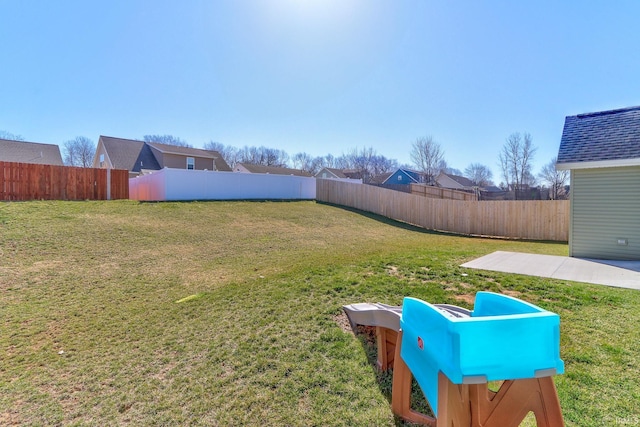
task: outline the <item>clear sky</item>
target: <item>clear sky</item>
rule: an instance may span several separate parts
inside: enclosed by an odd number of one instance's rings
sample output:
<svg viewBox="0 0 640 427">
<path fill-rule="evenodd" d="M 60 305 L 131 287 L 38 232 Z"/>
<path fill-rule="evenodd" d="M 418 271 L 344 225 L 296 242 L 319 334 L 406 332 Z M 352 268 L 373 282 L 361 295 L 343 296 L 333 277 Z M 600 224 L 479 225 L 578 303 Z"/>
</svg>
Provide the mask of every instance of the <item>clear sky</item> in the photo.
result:
<svg viewBox="0 0 640 427">
<path fill-rule="evenodd" d="M 211 140 L 234 146 L 264 146 L 297 153 L 338 156 L 355 148 L 372 147 L 380 154 L 408 164 L 411 145 L 418 137 L 430 135 L 442 145 L 449 166 L 463 170 L 471 163 L 481 163 L 493 169 L 495 182 L 499 182 L 498 154 L 506 139 L 512 132 L 529 132 L 538 151 L 534 163 L 535 174 L 557 154 L 565 115 L 640 105 L 640 1 L 476 0 L 437 1 L 419 0 L 106 0 L 0 0 L 0 130 L 21 135 L 28 141 L 58 144 L 82 135 L 97 142 L 99 134 L 140 140 L 144 134 L 172 134 L 198 147 Z"/>
</svg>

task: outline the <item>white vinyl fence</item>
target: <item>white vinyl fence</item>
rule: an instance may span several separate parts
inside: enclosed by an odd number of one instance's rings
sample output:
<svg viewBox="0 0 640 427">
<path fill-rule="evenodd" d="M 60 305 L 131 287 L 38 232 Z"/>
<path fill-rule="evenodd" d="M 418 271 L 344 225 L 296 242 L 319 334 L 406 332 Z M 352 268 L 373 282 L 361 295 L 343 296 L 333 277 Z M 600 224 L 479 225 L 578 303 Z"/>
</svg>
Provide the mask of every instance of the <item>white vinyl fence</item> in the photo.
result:
<svg viewBox="0 0 640 427">
<path fill-rule="evenodd" d="M 129 179 L 129 198 L 134 200 L 147 201 L 178 201 L 201 200 L 312 200 L 316 198 L 316 180 L 312 177 L 304 177 L 289 175 L 261 174 L 176 169 L 166 168 L 151 174 Z"/>
</svg>

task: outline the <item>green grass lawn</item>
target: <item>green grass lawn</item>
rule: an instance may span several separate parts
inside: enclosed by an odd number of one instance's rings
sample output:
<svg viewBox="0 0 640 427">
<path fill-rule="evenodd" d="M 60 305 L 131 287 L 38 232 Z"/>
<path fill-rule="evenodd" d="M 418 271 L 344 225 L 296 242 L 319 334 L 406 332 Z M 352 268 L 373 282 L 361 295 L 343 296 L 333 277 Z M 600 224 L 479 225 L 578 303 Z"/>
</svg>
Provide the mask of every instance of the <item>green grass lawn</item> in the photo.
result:
<svg viewBox="0 0 640 427">
<path fill-rule="evenodd" d="M 342 304 L 376 301 L 399 306 L 404 296 L 468 307 L 479 289 L 507 293 L 561 314 L 561 355 L 566 364 L 566 373 L 555 378 L 567 426 L 640 425 L 640 295 L 637 291 L 515 275 L 464 269 L 459 264 L 497 250 L 567 255 L 567 245 L 460 237 L 428 232 L 366 214 L 309 202 L 261 202 L 147 203 L 116 201 L 112 202 L 33 202 L 0 204 L 0 425 L 388 426 L 403 425 L 390 412 L 391 376 L 375 371 L 375 350 L 362 335 L 356 336 L 344 328 Z"/>
</svg>

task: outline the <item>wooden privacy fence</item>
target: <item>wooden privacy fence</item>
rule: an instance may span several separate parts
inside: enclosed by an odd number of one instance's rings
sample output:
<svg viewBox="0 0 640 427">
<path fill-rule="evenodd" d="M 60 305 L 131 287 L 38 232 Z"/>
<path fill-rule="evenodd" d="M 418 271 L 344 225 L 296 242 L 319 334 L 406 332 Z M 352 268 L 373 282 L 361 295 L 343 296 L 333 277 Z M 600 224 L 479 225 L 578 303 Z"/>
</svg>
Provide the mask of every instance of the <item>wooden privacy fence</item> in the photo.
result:
<svg viewBox="0 0 640 427">
<path fill-rule="evenodd" d="M 410 184 L 411 194 L 420 195 L 424 197 L 430 197 L 434 198 L 456 200 L 475 201 L 479 199 L 475 193 L 451 189 L 421 184 Z"/>
<path fill-rule="evenodd" d="M 569 200 L 553 201 L 466 201 L 438 199 L 414 195 L 368 185 L 346 183 L 327 179 L 317 179 L 317 201 L 352 207 L 425 228 L 469 235 L 478 235 L 537 240 L 568 241 L 569 219 Z"/>
<path fill-rule="evenodd" d="M 0 200 L 6 201 L 47 200 L 97 200 L 128 199 L 129 193 L 128 170 L 117 170 L 20 163 L 0 161 Z"/>
</svg>

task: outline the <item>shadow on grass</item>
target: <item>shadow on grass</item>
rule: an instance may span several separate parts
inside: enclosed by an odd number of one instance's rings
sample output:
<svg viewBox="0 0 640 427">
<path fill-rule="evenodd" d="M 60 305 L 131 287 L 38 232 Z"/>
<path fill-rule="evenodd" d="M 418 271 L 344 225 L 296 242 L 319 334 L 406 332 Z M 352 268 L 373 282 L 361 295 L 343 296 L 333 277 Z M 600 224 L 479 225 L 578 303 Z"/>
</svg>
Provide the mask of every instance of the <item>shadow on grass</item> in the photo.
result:
<svg viewBox="0 0 640 427">
<path fill-rule="evenodd" d="M 352 331 L 364 349 L 369 364 L 376 377 L 376 381 L 382 393 L 388 401 L 390 408 L 392 403 L 392 393 L 393 373 L 392 369 L 381 371 L 377 365 L 377 348 L 375 327 L 369 326 L 357 325 L 356 330 Z M 412 380 L 411 404 L 412 409 L 418 412 L 432 416 L 433 415 L 425 397 L 415 379 Z M 406 427 L 416 425 L 403 420 L 394 414 L 395 424 L 398 427 Z"/>
<path fill-rule="evenodd" d="M 402 222 L 394 219 L 370 212 L 351 207 L 325 202 L 315 201 L 319 204 L 333 207 L 358 214 L 378 222 L 398 228 L 419 233 L 437 235 L 463 237 L 474 237 L 471 236 L 449 232 L 433 230 L 424 228 L 407 223 Z"/>
<path fill-rule="evenodd" d="M 419 233 L 441 236 L 446 236 L 475 239 L 491 239 L 505 241 L 530 242 L 536 243 L 565 245 L 569 242 L 554 241 L 550 240 L 538 240 L 517 238 L 496 236 L 464 234 L 424 228 L 387 217 L 381 215 L 351 207 L 325 202 L 316 201 L 315 203 L 333 207 L 358 214 L 375 221 L 394 227 Z"/>
</svg>

